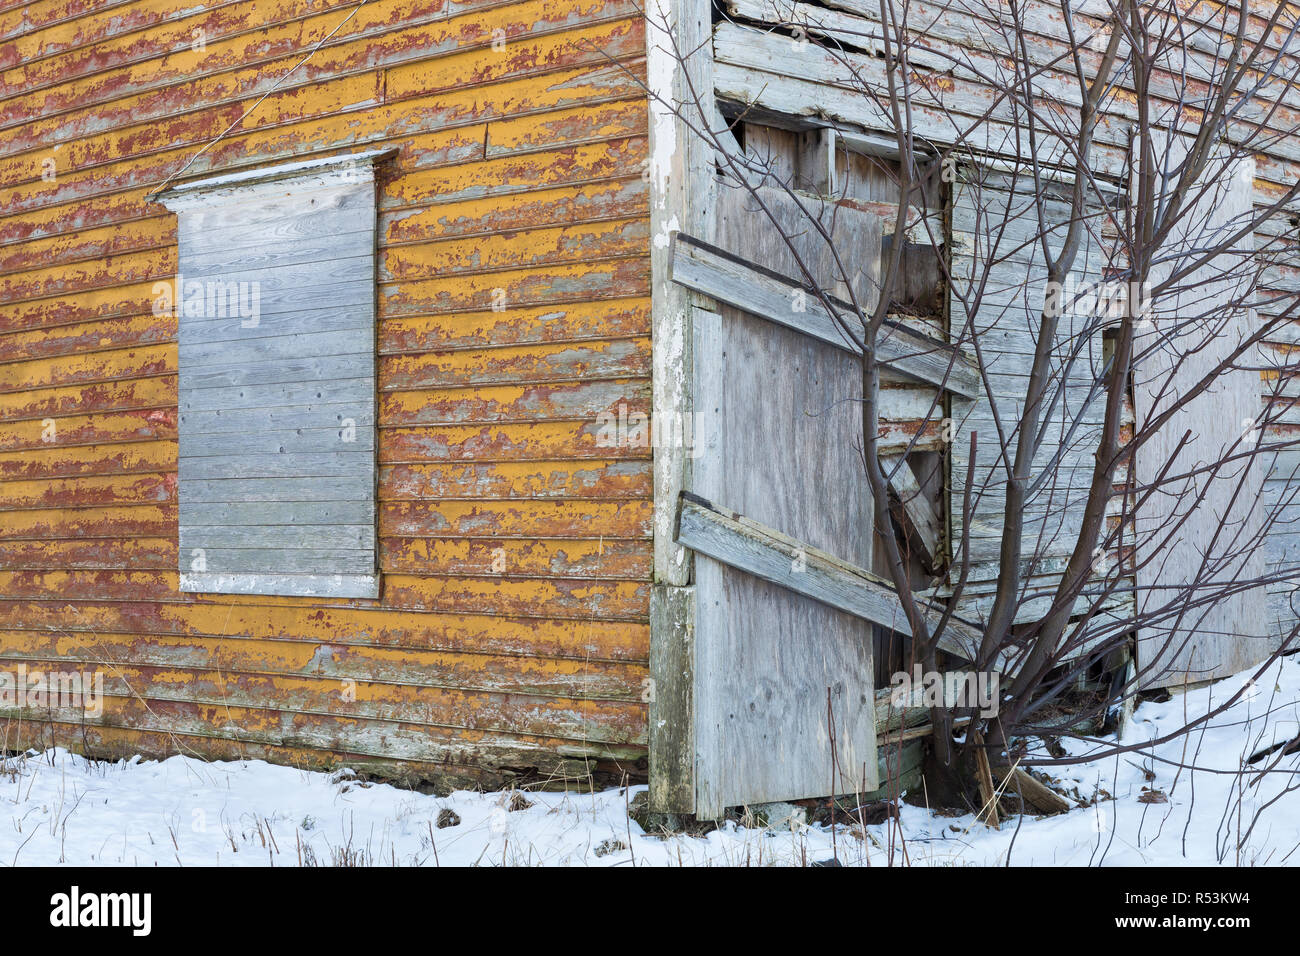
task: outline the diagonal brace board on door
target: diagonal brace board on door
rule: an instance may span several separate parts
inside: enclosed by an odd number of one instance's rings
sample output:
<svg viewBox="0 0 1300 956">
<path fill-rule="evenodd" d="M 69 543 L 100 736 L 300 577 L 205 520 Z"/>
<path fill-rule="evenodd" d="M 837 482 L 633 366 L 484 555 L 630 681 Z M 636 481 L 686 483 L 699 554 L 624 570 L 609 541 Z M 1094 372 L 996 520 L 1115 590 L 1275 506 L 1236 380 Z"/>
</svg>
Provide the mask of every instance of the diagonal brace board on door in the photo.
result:
<svg viewBox="0 0 1300 956">
<path fill-rule="evenodd" d="M 882 578 L 748 518 L 689 493 L 683 493 L 679 506 L 676 540 L 695 551 L 727 565 L 906 636 L 912 635 L 910 625 L 900 610 L 897 592 Z M 969 661 L 976 658 L 983 634 L 976 625 L 952 616 L 939 640 L 940 649 Z M 1005 650 L 991 666 L 1000 673 L 1010 677 L 1018 662 Z M 920 601 L 930 627 L 938 625 L 943 610 Z"/>
<path fill-rule="evenodd" d="M 678 284 L 754 315 L 807 335 L 854 354 L 861 354 L 861 349 L 845 331 L 833 313 L 802 284 L 681 232 L 675 234 L 670 264 L 671 279 Z M 969 357 L 951 345 L 897 323 L 886 322 L 876 343 L 877 359 L 892 371 L 972 399 L 980 394 L 979 368 Z M 832 296 L 825 296 L 842 316 L 854 316 L 853 306 Z M 791 304 L 801 297 L 802 312 Z"/>
</svg>

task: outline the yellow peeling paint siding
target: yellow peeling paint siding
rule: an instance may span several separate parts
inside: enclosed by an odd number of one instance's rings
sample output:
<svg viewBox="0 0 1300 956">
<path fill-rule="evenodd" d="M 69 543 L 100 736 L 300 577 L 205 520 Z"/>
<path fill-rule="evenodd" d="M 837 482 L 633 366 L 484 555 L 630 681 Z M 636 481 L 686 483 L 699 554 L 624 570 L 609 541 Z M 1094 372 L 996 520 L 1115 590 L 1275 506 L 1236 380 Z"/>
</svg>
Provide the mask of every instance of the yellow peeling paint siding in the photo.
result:
<svg viewBox="0 0 1300 956">
<path fill-rule="evenodd" d="M 517 773 L 550 775 L 591 767 L 609 773 L 644 772 L 652 497 L 650 448 L 608 446 L 598 416 L 649 410 L 650 283 L 643 14 L 632 0 L 370 0 L 240 0 L 204 7 L 167 0 L 0 2 L 0 433 L 0 669 L 102 671 L 104 714 L 0 710 L 4 748 L 58 743 L 103 754 L 251 756 L 315 766 L 346 764 L 409 779 L 496 783 Z M 184 178 L 378 147 L 398 148 L 379 175 L 379 601 L 183 594 L 177 590 L 177 356 L 175 319 L 152 314 L 153 284 L 176 273 L 176 217 L 144 197 L 189 163 Z"/>
</svg>

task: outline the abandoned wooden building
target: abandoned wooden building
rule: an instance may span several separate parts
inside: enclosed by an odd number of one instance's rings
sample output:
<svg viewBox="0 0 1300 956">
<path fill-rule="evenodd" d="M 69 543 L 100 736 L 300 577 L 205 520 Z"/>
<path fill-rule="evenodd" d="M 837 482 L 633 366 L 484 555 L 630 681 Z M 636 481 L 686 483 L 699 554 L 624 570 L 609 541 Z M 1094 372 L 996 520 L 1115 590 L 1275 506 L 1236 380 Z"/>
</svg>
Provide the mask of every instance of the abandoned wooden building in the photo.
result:
<svg viewBox="0 0 1300 956">
<path fill-rule="evenodd" d="M 854 405 L 825 398 L 858 390 L 858 366 L 813 302 L 791 328 L 792 251 L 756 223 L 750 194 L 727 186 L 711 144 L 669 106 L 698 90 L 731 147 L 786 168 L 804 193 L 835 209 L 835 239 L 867 263 L 897 238 L 890 118 L 844 88 L 842 61 L 791 35 L 789 22 L 879 36 L 878 5 L 852 0 L 672 0 L 661 9 L 625 0 L 234 0 L 200 5 L 158 0 L 0 0 L 0 669 L 99 671 L 103 710 L 12 705 L 3 709 L 5 749 L 60 744 L 95 754 L 256 758 L 454 785 L 650 780 L 652 808 L 714 816 L 728 806 L 831 794 L 829 746 L 867 788 L 916 765 L 921 736 L 877 706 L 905 626 L 872 571 L 875 527 L 851 433 Z M 897 330 L 882 430 L 903 508 L 898 526 L 941 578 L 961 527 L 969 432 L 985 423 L 983 381 L 1022 377 L 1014 335 L 980 363 L 945 340 L 953 319 L 935 262 L 917 259 Z M 1017 158 L 991 147 L 924 194 L 944 227 L 945 269 L 970 268 L 982 226 L 962 187 L 975 180 L 994 192 Z M 1002 510 L 992 494 L 971 514 L 971 585 L 951 634 L 955 653 L 989 606 Z M 1246 202 L 1270 203 L 1300 177 L 1300 103 L 1287 103 L 1244 186 Z M 1096 130 L 1097 177 L 1127 189 L 1129 100 L 1119 96 Z M 926 44 L 981 50 L 979 17 L 960 4 L 927 17 Z M 1267 608 L 1246 592 L 1235 609 L 1277 635 L 1293 616 L 1281 585 Z M 957 111 L 981 116 L 991 91 L 937 66 Z M 1070 547 L 1070 509 L 1038 564 L 1043 601 Z M 1059 5 L 1031 5 L 1036 51 L 1066 42 Z M 1265 643 L 1232 646 L 1199 674 L 1229 673 L 1257 660 Z M 952 130 L 937 111 L 916 106 L 928 147 L 941 150 Z M 1295 462 L 1280 461 L 1261 491 L 1282 496 Z M 885 62 L 857 43 L 853 68 L 878 76 Z M 1056 469 L 1086 486 L 1086 448 Z M 1073 3 L 1079 24 L 1102 22 L 1104 3 Z M 1138 580 L 1106 608 L 1119 620 L 1133 607 Z M 1300 265 L 1275 275 L 1284 290 L 1300 290 Z M 837 733 L 827 741 L 828 692 Z M 670 20 L 681 58 L 661 31 Z M 1043 610 L 1031 593 L 1019 614 Z"/>
</svg>

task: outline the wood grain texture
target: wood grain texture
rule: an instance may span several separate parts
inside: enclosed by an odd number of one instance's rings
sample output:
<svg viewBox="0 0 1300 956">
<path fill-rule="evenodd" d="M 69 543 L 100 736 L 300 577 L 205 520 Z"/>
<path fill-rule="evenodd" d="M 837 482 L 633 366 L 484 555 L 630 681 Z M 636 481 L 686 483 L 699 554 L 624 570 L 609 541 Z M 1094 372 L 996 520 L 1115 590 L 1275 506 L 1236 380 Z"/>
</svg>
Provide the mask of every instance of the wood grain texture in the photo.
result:
<svg viewBox="0 0 1300 956">
<path fill-rule="evenodd" d="M 860 354 L 862 320 L 849 303 L 835 299 L 836 310 L 834 314 L 811 293 L 806 283 L 773 273 L 680 232 L 675 239 L 671 267 L 675 281 L 753 316 L 762 317 L 853 354 Z M 945 343 L 924 336 L 897 323 L 888 322 L 882 327 L 876 346 L 877 358 L 890 370 L 972 399 L 977 396 L 980 382 L 975 362 Z M 873 248 L 878 259 L 879 237 L 873 241 L 864 238 L 869 258 Z M 863 314 L 869 314 L 873 300 L 862 302 Z"/>
<path fill-rule="evenodd" d="M 1172 687 L 1236 673 L 1266 658 L 1278 643 L 1263 585 L 1222 595 L 1223 582 L 1261 578 L 1267 567 L 1262 545 L 1264 462 L 1248 458 L 1201 475 L 1182 476 L 1242 451 L 1262 416 L 1257 349 L 1253 348 L 1217 374 L 1211 387 L 1188 400 L 1183 398 L 1186 388 L 1223 364 L 1255 329 L 1256 314 L 1243 299 L 1250 279 L 1239 255 L 1223 254 L 1207 262 L 1152 303 L 1151 326 L 1137 337 L 1133 392 L 1137 428 L 1176 405 L 1178 410 L 1134 456 L 1138 487 L 1160 486 L 1136 516 L 1137 596 L 1139 611 L 1161 617 L 1138 631 L 1138 663 L 1140 687 Z M 1173 226 L 1161 251 L 1165 264 L 1153 268 L 1152 282 L 1158 286 L 1202 249 L 1234 231 L 1233 220 L 1250 211 L 1249 182 L 1237 168 L 1213 162 L 1213 186 L 1193 194 L 1188 215 Z M 1158 136 L 1156 159 L 1162 169 L 1176 169 L 1186 158 L 1187 144 L 1182 137 Z"/>
<path fill-rule="evenodd" d="M 984 373 L 988 386 L 975 401 L 953 400 L 950 410 L 954 425 L 949 458 L 952 567 L 960 567 L 962 547 L 968 547 L 975 578 L 992 577 L 998 561 L 1005 514 L 1006 457 L 1001 454 L 1002 436 L 1007 436 L 1014 457 L 1016 425 L 1027 387 L 1027 376 L 1047 291 L 1044 268 L 1022 263 L 1003 264 L 999 258 L 1018 240 L 997 235 L 987 224 L 1010 220 L 1010 230 L 1037 228 L 1036 205 L 1024 186 L 991 169 L 968 167 L 953 185 L 951 212 L 953 233 L 952 268 L 959 288 L 972 295 L 988 272 L 985 290 L 971 315 L 954 293 L 950 319 L 952 336 L 979 336 L 986 357 Z M 1045 476 L 1026 503 L 1022 539 L 1026 578 L 1035 581 L 1021 596 L 1015 618 L 1022 621 L 1037 614 L 1073 547 L 1090 481 L 1102 410 L 1100 394 L 1090 395 L 1090 385 L 1103 366 L 1102 332 L 1095 316 L 1082 313 L 1078 300 L 1063 293 L 1064 308 L 1049 362 L 1051 406 L 1044 413 L 1043 444 L 1033 466 L 1033 476 Z M 1081 292 L 1100 279 L 1103 265 L 1096 220 L 1084 234 L 1072 276 Z M 1069 224 L 1063 205 L 1053 200 L 1045 209 L 1052 249 L 1062 242 Z M 972 432 L 977 439 L 970 529 L 962 523 Z M 964 599 L 963 612 L 974 617 L 989 606 L 978 587 Z"/>
<path fill-rule="evenodd" d="M 0 651 L 9 663 L 52 656 L 19 636 L 27 625 L 103 643 L 81 657 L 130 674 L 131 693 L 111 697 L 99 726 L 23 723 L 31 741 L 103 748 L 103 753 L 253 753 L 318 767 L 347 762 L 409 779 L 441 775 L 465 785 L 548 772 L 583 754 L 609 761 L 608 773 L 644 774 L 652 448 L 596 445 L 600 413 L 644 410 L 649 395 L 650 303 L 643 11 L 624 0 L 574 3 L 374 0 L 329 37 L 355 4 L 239 0 L 206 7 L 165 0 L 118 0 L 96 6 L 53 0 L 23 7 L 14 24 L 0 17 L 0 401 Z M 337 529 L 379 525 L 375 572 L 387 582 L 371 596 L 183 593 L 176 569 L 190 575 L 178 524 L 242 553 L 250 530 L 274 520 L 329 530 L 314 551 L 350 553 Z M 395 148 L 374 197 L 317 193 L 315 210 L 288 217 L 284 197 L 211 212 L 179 243 L 176 216 L 147 197 L 270 90 L 255 112 L 186 168 L 181 181 L 348 152 Z M 215 275 L 261 281 L 260 318 L 155 315 L 155 284 L 177 276 L 202 282 Z M 296 477 L 274 459 L 312 454 L 302 442 L 328 436 L 348 408 L 377 475 Z M 242 439 L 275 478 L 238 477 L 251 469 L 223 467 Z M 301 335 L 335 336 L 314 364 L 301 361 Z M 500 663 L 532 677 L 482 693 Z M 460 703 L 429 710 L 418 702 L 436 686 Z M 367 328 L 371 337 L 357 350 L 336 351 L 341 339 Z M 341 470 L 334 456 L 309 460 L 313 473 Z M 459 659 L 436 664 L 429 650 L 454 648 Z M 284 76 L 320 40 L 309 68 Z M 358 680 L 357 701 L 340 694 L 343 679 Z M 359 355 L 371 359 L 368 374 L 350 375 Z M 280 277 L 266 272 L 273 258 L 289 266 Z M 205 477 L 176 480 L 192 463 Z"/>
<path fill-rule="evenodd" d="M 739 803 L 790 799 L 832 793 L 832 719 L 837 778 L 853 789 L 874 781 L 876 767 L 871 628 L 866 622 L 714 559 L 697 555 L 695 651 L 696 814 L 708 817 Z M 870 565 L 872 523 L 853 440 L 861 424 L 853 401 L 861 382 L 857 360 L 847 352 L 765 320 L 725 307 L 720 315 L 697 311 L 694 344 L 697 419 L 702 447 L 695 464 L 695 491 L 807 544 L 863 567 Z M 770 269 L 791 271 L 779 234 L 758 224 L 736 189 L 719 197 L 717 243 Z M 871 222 L 862 234 L 845 227 L 845 242 L 879 240 L 879 223 Z M 833 506 L 827 506 L 824 490 L 838 488 Z M 810 247 L 807 254 L 823 265 L 827 256 Z M 782 555 L 787 566 L 798 556 Z"/>
<path fill-rule="evenodd" d="M 903 456 L 881 456 L 880 461 L 893 492 L 897 496 L 904 520 L 923 550 L 925 559 L 933 563 L 939 558 L 944 533 L 941 518 L 930 498 L 922 488 L 912 467 Z"/>
<path fill-rule="evenodd" d="M 189 502 L 188 484 L 198 482 L 209 507 L 238 504 L 244 522 L 256 514 L 262 524 L 222 525 L 181 509 L 178 538 L 180 591 L 377 599 L 379 588 L 374 500 L 376 473 L 374 310 L 359 310 L 345 328 L 329 328 L 330 308 L 292 313 L 298 322 L 280 334 L 210 340 L 189 331 L 189 323 L 239 318 L 241 331 L 261 328 L 261 290 L 348 283 L 338 296 L 345 302 L 373 301 L 375 278 L 375 163 L 392 151 L 371 151 L 188 182 L 165 191 L 158 199 L 178 212 L 179 267 L 173 304 L 178 320 L 178 402 L 183 408 L 197 389 L 218 412 L 244 398 L 245 385 L 284 384 L 310 399 L 297 405 L 243 409 L 223 424 L 213 412 L 181 415 L 178 428 L 178 485 Z M 357 399 L 314 415 L 311 399 L 337 378 L 354 383 Z M 246 507 L 248 494 L 283 492 L 281 478 L 313 486 L 301 499 L 284 503 L 263 501 L 255 511 Z M 353 478 L 353 498 L 320 498 L 320 479 Z M 285 239 L 273 241 L 260 236 L 266 223 L 288 223 Z M 365 524 L 329 524 L 341 508 L 369 519 Z M 350 229 L 340 219 L 319 218 L 322 210 L 347 219 Z"/>
</svg>

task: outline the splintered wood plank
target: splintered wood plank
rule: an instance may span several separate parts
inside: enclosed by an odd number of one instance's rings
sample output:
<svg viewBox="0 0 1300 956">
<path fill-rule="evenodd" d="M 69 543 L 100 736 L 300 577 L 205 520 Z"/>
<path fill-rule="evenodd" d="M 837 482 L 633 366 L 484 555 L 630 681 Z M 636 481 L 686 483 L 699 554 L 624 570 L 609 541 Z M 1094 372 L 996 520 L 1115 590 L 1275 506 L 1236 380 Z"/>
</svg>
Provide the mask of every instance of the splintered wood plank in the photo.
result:
<svg viewBox="0 0 1300 956">
<path fill-rule="evenodd" d="M 1240 300 L 1249 292 L 1250 270 L 1241 264 L 1245 253 L 1219 255 L 1152 302 L 1151 324 L 1135 341 L 1134 398 L 1137 429 L 1174 406 L 1179 410 L 1135 453 L 1136 483 L 1141 489 L 1159 481 L 1159 489 L 1143 501 L 1136 515 L 1137 597 L 1139 614 L 1164 614 L 1160 620 L 1145 622 L 1138 635 L 1139 686 L 1178 686 L 1236 673 L 1266 658 L 1277 647 L 1277 636 L 1269 620 L 1265 586 L 1222 593 L 1225 581 L 1249 581 L 1266 573 L 1263 549 L 1256 546 L 1263 522 L 1261 501 L 1267 464 L 1247 457 L 1212 473 L 1203 469 L 1229 455 L 1242 455 L 1262 412 L 1257 350 L 1253 347 L 1218 374 L 1209 389 L 1187 400 L 1184 391 L 1221 365 L 1255 329 L 1256 313 Z M 1171 231 L 1160 257 L 1169 264 L 1153 270 L 1153 286 L 1237 229 L 1232 222 L 1251 215 L 1251 176 L 1214 158 L 1205 174 L 1214 185 L 1192 191 L 1193 206 Z M 1177 170 L 1187 153 L 1185 136 L 1157 138 L 1158 176 Z M 1201 474 L 1179 478 L 1198 468 Z"/>
<path fill-rule="evenodd" d="M 908 526 L 924 549 L 926 561 L 933 563 L 938 555 L 942 536 L 942 522 L 932 503 L 921 487 L 910 465 L 902 455 L 880 456 L 880 462 L 892 489 L 900 501 L 902 513 Z"/>
</svg>

